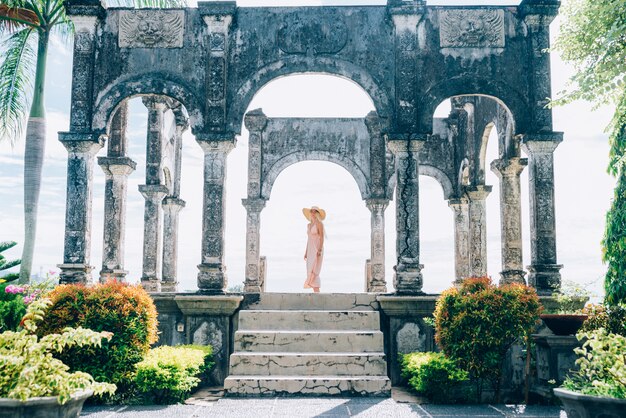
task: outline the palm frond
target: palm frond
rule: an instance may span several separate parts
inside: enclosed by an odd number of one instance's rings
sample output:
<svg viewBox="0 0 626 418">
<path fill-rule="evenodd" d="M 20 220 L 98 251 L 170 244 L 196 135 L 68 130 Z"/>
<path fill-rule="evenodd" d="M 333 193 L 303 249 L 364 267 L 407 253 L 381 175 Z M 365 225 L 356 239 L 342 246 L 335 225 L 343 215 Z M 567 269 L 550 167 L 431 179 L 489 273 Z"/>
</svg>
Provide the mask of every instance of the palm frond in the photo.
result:
<svg viewBox="0 0 626 418">
<path fill-rule="evenodd" d="M 11 34 L 26 27 L 35 27 L 39 25 L 40 21 L 36 13 L 26 8 L 11 5 L 4 2 L 0 6 L 0 33 L 9 33 Z"/>
<path fill-rule="evenodd" d="M 35 29 L 27 28 L 13 34 L 7 39 L 3 53 L 4 59 L 0 67 L 0 140 L 10 140 L 13 145 L 21 136 L 25 119 L 32 95 L 34 72 L 36 61 L 36 52 L 32 45 Z"/>
</svg>

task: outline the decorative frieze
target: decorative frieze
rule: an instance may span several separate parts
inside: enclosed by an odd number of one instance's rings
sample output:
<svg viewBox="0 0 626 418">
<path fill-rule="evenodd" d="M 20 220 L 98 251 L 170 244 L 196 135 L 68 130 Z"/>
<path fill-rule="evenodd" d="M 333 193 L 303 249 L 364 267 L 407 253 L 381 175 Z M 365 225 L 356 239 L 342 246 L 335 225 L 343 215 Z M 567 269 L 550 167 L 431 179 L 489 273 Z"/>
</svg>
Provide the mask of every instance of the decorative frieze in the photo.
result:
<svg viewBox="0 0 626 418">
<path fill-rule="evenodd" d="M 504 10 L 500 9 L 447 9 L 439 10 L 440 38 L 440 48 L 505 48 L 504 14 Z"/>
<path fill-rule="evenodd" d="M 182 10 L 152 10 L 123 10 L 119 11 L 119 25 L 118 44 L 120 48 L 181 48 L 183 45 L 183 38 L 185 27 L 185 12 Z"/>
</svg>

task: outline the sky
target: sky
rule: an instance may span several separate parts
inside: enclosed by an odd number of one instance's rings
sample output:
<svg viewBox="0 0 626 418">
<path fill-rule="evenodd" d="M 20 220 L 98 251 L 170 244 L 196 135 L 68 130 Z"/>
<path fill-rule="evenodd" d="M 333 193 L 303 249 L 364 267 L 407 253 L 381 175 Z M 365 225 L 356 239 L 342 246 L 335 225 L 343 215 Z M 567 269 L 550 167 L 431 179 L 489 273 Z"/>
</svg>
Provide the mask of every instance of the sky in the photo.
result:
<svg viewBox="0 0 626 418">
<path fill-rule="evenodd" d="M 370 214 L 360 197 L 356 183 L 345 169 L 328 162 L 302 162 L 285 169 L 277 179 L 261 219 L 261 252 L 268 260 L 267 290 L 274 292 L 300 292 L 305 278 L 305 265 L 302 258 L 306 243 L 306 221 L 301 212 L 302 207 L 317 205 L 327 210 L 325 256 L 322 272 L 322 292 L 364 292 L 364 267 L 370 251 Z M 614 181 L 606 172 L 609 148 L 604 130 L 614 110 L 609 106 L 593 111 L 588 103 L 577 102 L 554 110 L 554 130 L 565 132 L 565 140 L 555 151 L 555 184 L 558 263 L 563 264 L 562 279 L 585 285 L 597 296 L 601 296 L 604 271 L 600 248 L 606 211 L 610 205 Z M 48 60 L 46 96 L 48 135 L 33 272 L 48 272 L 62 262 L 63 247 L 67 151 L 58 141 L 56 132 L 68 130 L 71 80 L 71 48 L 53 37 Z M 248 110 L 262 108 L 266 115 L 278 117 L 363 117 L 374 108 L 369 96 L 356 84 L 341 78 L 320 74 L 288 76 L 271 82 L 258 92 Z M 422 176 L 420 182 L 421 258 L 425 293 L 439 293 L 454 281 L 453 217 L 436 180 Z M 181 290 L 195 291 L 197 267 L 200 261 L 203 152 L 188 131 L 184 136 L 181 198 L 188 202 L 180 217 L 178 272 Z M 145 144 L 147 111 L 138 98 L 130 102 L 129 156 L 138 162 L 138 169 L 129 177 L 125 264 L 130 282 L 138 282 L 141 276 L 144 201 L 137 189 L 145 177 Z M 246 194 L 248 133 L 244 128 L 235 148 L 228 157 L 226 212 L 226 261 L 229 286 L 243 283 L 245 257 L 245 211 L 240 201 Z M 0 240 L 23 241 L 23 140 L 13 147 L 6 142 L 0 144 Z M 487 171 L 486 183 L 495 186 L 487 201 L 488 273 L 497 281 L 501 269 L 499 200 L 498 179 L 491 171 Z M 104 174 L 97 164 L 94 169 L 93 233 L 91 262 L 96 280 L 102 260 Z M 239 6 L 273 6 L 356 4 L 385 4 L 381 1 L 355 0 L 239 0 Z M 395 205 L 392 201 L 386 211 L 386 277 L 390 291 L 395 261 Z M 530 264 L 528 197 L 528 169 L 522 175 L 522 205 L 524 244 L 524 265 Z M 552 54 L 553 92 L 561 91 L 573 70 Z M 428 4 L 496 4 L 516 5 L 517 1 L 432 1 Z M 487 162 L 497 158 L 497 141 L 491 138 L 487 149 Z M 450 104 L 442 103 L 435 116 L 445 117 Z M 8 252 L 9 257 L 18 258 L 22 251 L 20 245 Z M 552 26 L 553 37 L 558 31 L 558 19 Z"/>
</svg>

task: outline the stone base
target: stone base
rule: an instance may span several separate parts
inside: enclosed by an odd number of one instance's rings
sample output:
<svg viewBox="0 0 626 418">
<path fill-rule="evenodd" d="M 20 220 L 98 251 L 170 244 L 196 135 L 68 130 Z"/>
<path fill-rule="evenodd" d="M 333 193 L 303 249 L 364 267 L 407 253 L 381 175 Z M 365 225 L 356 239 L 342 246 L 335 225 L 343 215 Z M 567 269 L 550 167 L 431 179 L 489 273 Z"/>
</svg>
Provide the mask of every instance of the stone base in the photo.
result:
<svg viewBox="0 0 626 418">
<path fill-rule="evenodd" d="M 419 265 L 419 267 L 413 268 L 408 268 L 399 266 L 393 267 L 396 271 L 394 279 L 394 286 L 397 294 L 422 294 L 423 279 L 421 271 L 424 265 Z"/>
<path fill-rule="evenodd" d="M 389 397 L 391 392 L 390 380 L 385 377 L 359 376 L 340 377 L 336 376 L 302 376 L 298 377 L 290 376 L 229 376 L 224 383 L 227 390 L 227 396 L 274 396 L 284 394 L 302 396 L 357 396 L 380 397 Z"/>
<path fill-rule="evenodd" d="M 161 284 L 160 280 L 156 279 L 148 278 L 142 278 L 141 281 L 141 286 L 148 292 L 160 292 L 161 290 Z"/>
<path fill-rule="evenodd" d="M 197 266 L 199 270 L 197 278 L 198 289 L 198 293 L 203 294 L 223 294 L 224 290 L 227 286 L 227 277 L 225 271 L 225 267 L 219 264 L 201 264 Z"/>
<path fill-rule="evenodd" d="M 583 345 L 575 336 L 542 335 L 534 334 L 532 338 L 536 345 L 536 361 L 537 381 L 532 390 L 536 394 L 549 400 L 555 399 L 551 389 L 561 385 L 569 371 L 577 368 L 575 362 L 578 356 L 574 353 L 574 349 Z M 554 384 L 548 383 L 554 379 Z"/>
<path fill-rule="evenodd" d="M 60 264 L 56 266 L 61 269 L 59 284 L 85 284 L 92 282 L 91 270 L 92 271 L 94 267 L 89 265 L 83 264 Z"/>
<path fill-rule="evenodd" d="M 526 284 L 525 278 L 526 272 L 523 270 L 505 270 L 500 273 L 500 285 L 516 283 L 521 284 Z"/>
<path fill-rule="evenodd" d="M 100 277 L 99 279 L 100 283 L 104 283 L 107 281 L 112 279 L 121 282 L 126 282 L 126 277 L 129 271 L 119 269 L 115 269 L 107 270 L 104 269 L 100 271 Z"/>
<path fill-rule="evenodd" d="M 539 295 L 546 295 L 548 296 L 560 290 L 561 286 L 561 277 L 560 270 L 564 265 L 548 264 L 550 265 L 532 265 L 527 267 L 528 271 L 529 271 L 528 284 L 536 289 Z"/>
<path fill-rule="evenodd" d="M 163 280 L 161 283 L 161 292 L 177 292 L 179 283 L 175 281 Z"/>
</svg>

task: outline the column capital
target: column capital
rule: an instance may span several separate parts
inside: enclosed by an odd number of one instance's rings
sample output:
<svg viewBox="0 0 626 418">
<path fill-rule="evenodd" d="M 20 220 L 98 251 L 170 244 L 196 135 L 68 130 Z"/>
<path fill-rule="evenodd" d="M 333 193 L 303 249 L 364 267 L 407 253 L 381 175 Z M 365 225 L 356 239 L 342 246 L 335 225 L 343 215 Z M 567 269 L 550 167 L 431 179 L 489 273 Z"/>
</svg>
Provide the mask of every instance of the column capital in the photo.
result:
<svg viewBox="0 0 626 418">
<path fill-rule="evenodd" d="M 524 169 L 528 164 L 528 160 L 525 158 L 514 157 L 507 159 L 497 159 L 491 162 L 491 170 L 501 179 L 504 177 L 511 177 L 518 176 L 522 173 Z"/>
<path fill-rule="evenodd" d="M 136 168 L 136 162 L 128 157 L 98 157 L 98 164 L 102 169 L 107 176 L 115 177 L 116 176 L 127 176 L 131 174 Z"/>
<path fill-rule="evenodd" d="M 157 110 L 165 111 L 166 109 L 171 107 L 171 99 L 167 98 L 168 97 L 154 95 L 150 95 L 142 97 L 142 103 L 149 109 L 147 110 L 152 110 L 153 108 L 157 108 Z"/>
<path fill-rule="evenodd" d="M 549 26 L 558 14 L 561 2 L 558 0 L 523 0 L 518 7 L 518 9 L 526 24 L 532 29 Z"/>
<path fill-rule="evenodd" d="M 168 194 L 169 190 L 165 185 L 139 185 L 139 190 L 146 200 L 156 199 L 160 200 Z"/>
<path fill-rule="evenodd" d="M 539 133 L 521 134 L 520 136 L 522 148 L 529 154 L 541 154 L 552 153 L 563 140 L 563 132 L 548 132 L 546 133 Z"/>
<path fill-rule="evenodd" d="M 171 196 L 168 196 L 163 199 L 162 204 L 163 207 L 166 208 L 173 210 L 177 212 L 179 211 L 186 206 L 186 202 L 183 200 L 179 198 Z"/>
<path fill-rule="evenodd" d="M 95 155 L 104 145 L 106 139 L 106 135 L 102 135 L 95 133 L 62 132 L 61 132 L 59 132 L 59 140 L 70 153 L 77 153 Z"/>
<path fill-rule="evenodd" d="M 245 198 L 247 199 L 242 199 L 242 204 L 246 209 L 249 212 L 254 212 L 259 213 L 265 208 L 267 200 L 266 199 L 258 198 Z"/>
<path fill-rule="evenodd" d="M 417 152 L 421 151 L 424 146 L 426 141 L 426 137 L 422 136 L 406 139 L 393 139 L 389 138 L 387 141 L 387 145 L 390 151 L 395 155 L 412 152 Z"/>
<path fill-rule="evenodd" d="M 199 1 L 197 5 L 199 12 L 210 31 L 227 31 L 232 21 L 232 16 L 236 14 L 237 6 L 236 1 Z"/>
<path fill-rule="evenodd" d="M 417 24 L 425 12 L 426 0 L 387 0 L 387 6 L 390 14 L 392 15 L 394 23 L 397 27 L 403 24 L 402 17 L 416 17 L 415 25 L 411 24 L 413 19 L 409 22 L 414 31 L 416 28 Z"/>
<path fill-rule="evenodd" d="M 465 192 L 470 201 L 484 201 L 491 192 L 492 190 L 492 186 L 479 185 L 477 186 L 471 186 L 466 188 Z"/>
<path fill-rule="evenodd" d="M 453 198 L 448 200 L 448 206 L 453 209 L 455 209 L 458 207 L 469 204 L 469 199 L 465 196 L 461 196 L 463 197 Z"/>
<path fill-rule="evenodd" d="M 268 118 L 263 112 L 261 108 L 255 109 L 247 113 L 244 118 L 244 123 L 246 128 L 251 132 L 259 132 L 263 131 L 267 124 Z"/>
<path fill-rule="evenodd" d="M 375 212 L 384 212 L 384 211 L 387 207 L 389 203 L 389 200 L 385 199 L 374 198 L 370 199 L 366 199 L 366 205 L 369 210 L 374 213 Z"/>
</svg>

